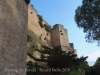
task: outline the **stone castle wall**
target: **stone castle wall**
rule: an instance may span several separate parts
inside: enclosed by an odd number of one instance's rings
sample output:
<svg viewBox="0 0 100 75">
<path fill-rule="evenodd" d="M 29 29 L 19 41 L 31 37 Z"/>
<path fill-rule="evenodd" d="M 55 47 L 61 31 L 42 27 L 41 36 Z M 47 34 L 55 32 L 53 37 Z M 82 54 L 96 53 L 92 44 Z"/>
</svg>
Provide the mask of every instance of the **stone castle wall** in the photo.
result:
<svg viewBox="0 0 100 75">
<path fill-rule="evenodd" d="M 0 0 L 0 74 L 3 75 L 26 75 L 25 71 L 19 71 L 20 72 L 12 71 L 11 70 L 23 69 L 24 70 L 26 67 L 26 60 L 27 52 L 26 54 L 27 48 L 27 28 L 28 18 L 27 5 L 25 1 L 23 0 Z"/>
<path fill-rule="evenodd" d="M 63 51 L 69 52 L 67 51 L 69 51 L 68 47 L 69 49 L 69 42 L 68 37 L 68 33 L 66 29 L 64 29 L 63 25 L 60 25 L 60 31 L 59 29 L 60 33 L 59 31 L 60 37 L 61 47 Z"/>
<path fill-rule="evenodd" d="M 38 20 L 39 22 L 39 19 L 37 15 L 38 15 L 38 13 L 32 5 L 29 5 L 28 8 L 29 8 L 28 11 L 28 26 L 29 34 L 34 37 L 34 43 L 38 45 L 38 49 L 41 49 L 41 46 L 46 46 L 51 47 L 49 46 L 54 47 L 59 47 L 64 51 L 68 52 L 70 49 L 69 48 L 71 47 L 69 43 L 68 37 L 68 33 L 66 29 L 64 29 L 63 25 L 59 24 L 54 25 L 52 29 L 51 28 L 51 33 L 49 33 L 44 29 L 46 28 L 41 28 L 41 25 L 40 27 Z M 33 49 L 34 50 L 29 49 L 29 51 L 28 49 L 29 53 L 34 53 L 31 55 L 37 56 L 35 57 L 40 58 L 40 53 L 36 51 L 35 52 L 31 52 L 35 50 Z M 48 23 L 44 20 L 43 19 L 43 24 L 47 24 L 48 26 Z M 48 40 L 48 41 L 43 39 L 46 37 Z M 39 40 L 39 38 L 41 35 L 41 40 Z M 71 48 L 71 50 L 74 50 L 74 48 Z M 47 32 L 49 34 L 47 37 Z M 35 35 L 32 35 L 33 34 Z"/>
<path fill-rule="evenodd" d="M 38 23 L 39 19 L 38 15 L 37 17 L 38 13 L 35 9 L 30 3 L 28 6 L 28 34 L 32 37 L 32 41 L 30 42 L 28 42 L 28 54 L 30 54 L 36 58 L 38 58 L 39 59 L 41 55 L 42 54 L 38 51 L 36 51 L 33 47 L 32 49 L 32 44 L 36 45 L 36 48 L 40 50 L 42 50 L 42 46 L 46 46 L 51 47 L 51 33 L 46 31 L 44 27 L 42 28 L 39 23 L 39 21 Z M 42 16 L 43 22 L 42 22 L 44 26 L 44 24 L 48 25 L 48 24 L 43 18 Z M 28 55 L 27 57 L 27 61 L 31 60 L 32 61 L 34 62 L 33 58 L 32 60 Z"/>
<path fill-rule="evenodd" d="M 40 40 L 42 43 L 42 45 L 48 45 L 48 42 L 50 45 L 51 37 L 50 38 L 51 34 L 46 31 L 45 28 L 41 28 L 41 25 L 40 27 L 38 20 L 39 22 L 38 15 L 37 17 L 38 13 L 37 12 L 32 5 L 29 4 L 28 7 L 28 30 L 32 31 L 36 36 L 37 34 L 37 38 L 39 38 L 41 35 L 41 40 Z M 46 21 L 44 20 L 43 19 L 43 24 L 47 24 L 48 25 Z M 48 41 L 44 40 L 45 36 Z M 40 49 L 40 48 L 39 47 L 39 49 Z"/>
<path fill-rule="evenodd" d="M 51 37 L 53 46 L 57 46 L 55 47 L 60 46 L 63 51 L 67 51 L 69 49 L 67 49 L 69 46 L 68 34 L 66 29 L 63 28 L 65 27 L 61 26 L 63 25 L 57 24 L 55 26 L 54 24 L 51 35 L 52 39 Z"/>
<path fill-rule="evenodd" d="M 59 25 L 54 25 L 51 33 L 51 40 L 52 44 L 54 47 L 61 46 L 60 37 L 59 31 L 60 33 L 59 27 L 60 29 Z"/>
<path fill-rule="evenodd" d="M 54 47 L 58 47 L 62 49 L 61 50 L 66 52 L 66 53 L 70 51 L 70 52 L 74 51 L 74 54 L 78 55 L 77 54 L 77 50 L 74 49 L 74 44 L 73 43 L 69 43 L 68 34 L 68 33 L 67 29 L 64 29 L 63 25 L 59 24 L 55 24 L 52 29 L 51 32 L 52 30 L 51 35 L 51 40 L 52 44 Z"/>
<path fill-rule="evenodd" d="M 29 4 L 28 7 L 28 34 L 29 34 L 33 37 L 33 41 L 31 43 L 35 43 L 38 47 L 38 49 L 42 50 L 41 47 L 42 46 L 55 47 L 59 47 L 64 51 L 68 52 L 69 51 L 76 51 L 73 53 L 77 54 L 77 52 L 74 48 L 73 44 L 71 43 L 69 43 L 68 34 L 68 33 L 67 29 L 64 29 L 63 25 L 59 24 L 54 25 L 52 29 L 51 30 L 51 34 L 49 31 L 49 33 L 44 29 L 46 28 L 41 28 L 41 25 L 40 27 L 38 20 L 39 22 L 39 19 L 37 15 L 38 15 L 38 13 L 33 6 L 34 5 Z M 33 49 L 29 47 L 29 46 L 32 46 L 30 45 L 32 44 L 28 43 L 28 48 L 29 48 L 28 51 L 30 53 L 32 53 L 30 54 L 36 57 L 36 58 L 40 58 L 41 54 L 40 52 L 36 51 Z M 43 24 L 47 24 L 48 26 L 48 24 L 43 18 Z M 45 36 L 47 39 L 48 40 L 44 40 Z M 41 35 L 41 41 L 39 38 Z M 29 56 L 28 59 L 30 59 Z M 48 37 L 47 35 L 48 33 Z"/>
</svg>

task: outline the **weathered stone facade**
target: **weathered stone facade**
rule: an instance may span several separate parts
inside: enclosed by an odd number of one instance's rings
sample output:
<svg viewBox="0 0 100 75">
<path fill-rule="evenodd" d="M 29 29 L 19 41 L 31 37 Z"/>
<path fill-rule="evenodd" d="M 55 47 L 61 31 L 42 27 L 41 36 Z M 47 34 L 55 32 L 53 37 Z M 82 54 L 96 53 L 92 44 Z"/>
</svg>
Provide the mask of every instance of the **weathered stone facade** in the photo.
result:
<svg viewBox="0 0 100 75">
<path fill-rule="evenodd" d="M 51 41 L 54 47 L 56 47 L 60 46 L 62 50 L 67 52 L 68 50 L 69 45 L 68 34 L 66 29 L 64 29 L 63 25 L 57 24 L 55 25 L 54 25 L 52 30 L 51 37 L 52 41 Z"/>
<path fill-rule="evenodd" d="M 38 41 L 41 41 L 39 43 L 41 42 L 42 43 L 42 45 L 48 45 L 49 44 L 50 47 L 50 40 L 52 39 L 50 38 L 51 35 L 50 32 L 48 32 L 45 30 L 45 28 L 41 28 L 41 26 L 39 25 L 39 22 L 38 23 L 39 19 L 37 15 L 38 15 L 37 11 L 34 8 L 32 5 L 29 4 L 28 6 L 28 30 L 31 31 L 37 36 L 38 39 L 41 36 L 41 40 Z M 47 22 L 44 19 L 43 22 L 42 22 L 43 24 L 47 24 L 48 25 Z M 47 38 L 47 40 L 44 40 L 45 37 Z M 30 33 L 30 32 L 29 32 Z M 48 34 L 48 35 L 47 35 Z M 37 40 L 36 40 L 37 41 Z M 48 41 L 47 41 L 48 40 Z M 39 48 L 40 49 L 40 48 Z"/>
<path fill-rule="evenodd" d="M 26 67 L 26 60 L 27 52 L 26 54 L 27 50 L 27 32 L 28 16 L 28 12 L 27 12 L 28 10 L 26 2 L 23 0 L 0 0 L 0 75 L 26 75 L 26 72 L 24 71 Z M 19 71 L 18 71 L 19 69 L 23 69 Z"/>
<path fill-rule="evenodd" d="M 34 57 L 39 59 L 41 55 L 41 53 L 37 51 L 33 48 L 32 49 L 33 42 L 35 46 L 36 44 L 36 48 L 40 50 L 42 49 L 42 46 L 49 46 L 50 48 L 51 44 L 51 33 L 46 31 L 44 27 L 42 29 L 41 27 L 38 21 L 39 21 L 39 17 L 37 16 L 38 14 L 34 7 L 30 4 L 28 6 L 28 34 L 32 37 L 32 41 L 30 42 L 28 42 L 28 54 L 30 54 L 34 56 Z M 42 24 L 43 22 L 43 26 L 44 24 L 48 25 L 48 24 L 42 17 L 43 21 Z M 32 59 L 28 57 L 30 56 L 28 56 L 26 57 L 29 59 Z"/>
<path fill-rule="evenodd" d="M 32 5 L 28 5 L 28 33 L 31 37 L 32 36 L 33 41 L 29 42 L 28 43 L 28 53 L 34 56 L 34 57 L 39 59 L 41 55 L 41 53 L 40 53 L 33 48 L 32 50 L 32 46 L 31 48 L 33 42 L 34 43 L 38 46 L 39 51 L 40 50 L 42 50 L 41 47 L 42 46 L 54 47 L 58 47 L 62 49 L 61 50 L 66 52 L 67 53 L 69 51 L 74 51 L 75 54 L 77 54 L 76 50 L 74 48 L 73 44 L 70 44 L 68 38 L 68 34 L 67 29 L 64 29 L 63 25 L 59 24 L 54 25 L 52 29 L 51 27 L 51 32 L 49 32 L 49 33 L 44 29 L 46 28 L 41 28 L 40 24 L 39 23 L 39 19 L 37 15 L 38 15 L 38 13 Z M 43 24 L 47 24 L 48 26 L 48 24 L 43 18 Z M 26 61 L 28 61 L 32 58 L 29 58 L 29 56 L 27 56 L 27 59 L 30 59 Z M 44 40 L 45 36 L 47 39 L 48 40 Z M 39 38 L 41 35 L 41 41 Z M 47 35 L 48 34 L 48 37 Z"/>
<path fill-rule="evenodd" d="M 54 47 L 60 47 L 62 51 L 69 52 L 70 51 L 71 53 L 73 50 L 76 55 L 77 53 L 77 52 L 74 48 L 74 47 L 73 43 L 69 43 L 68 37 L 68 33 L 66 29 L 64 29 L 63 25 L 59 24 L 57 24 L 53 26 L 51 36 L 51 42 Z"/>
</svg>

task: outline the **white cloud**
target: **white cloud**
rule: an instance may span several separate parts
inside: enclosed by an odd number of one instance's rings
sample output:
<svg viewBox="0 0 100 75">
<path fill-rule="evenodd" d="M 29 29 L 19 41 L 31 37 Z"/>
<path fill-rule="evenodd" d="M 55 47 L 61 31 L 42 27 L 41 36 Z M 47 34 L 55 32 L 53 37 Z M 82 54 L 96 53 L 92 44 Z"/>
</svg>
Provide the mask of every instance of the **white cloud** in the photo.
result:
<svg viewBox="0 0 100 75">
<path fill-rule="evenodd" d="M 96 61 L 99 56 L 100 58 L 100 51 L 95 51 L 97 52 L 94 52 L 90 54 L 86 55 L 87 56 L 88 56 L 87 60 L 90 66 L 92 66 Z"/>
</svg>

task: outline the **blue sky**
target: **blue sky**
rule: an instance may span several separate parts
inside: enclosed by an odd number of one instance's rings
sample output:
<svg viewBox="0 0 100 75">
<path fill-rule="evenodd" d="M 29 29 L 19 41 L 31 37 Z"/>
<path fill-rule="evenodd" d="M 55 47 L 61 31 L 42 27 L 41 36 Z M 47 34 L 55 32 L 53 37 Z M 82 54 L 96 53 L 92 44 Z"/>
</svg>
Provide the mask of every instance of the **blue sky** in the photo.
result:
<svg viewBox="0 0 100 75">
<path fill-rule="evenodd" d="M 31 0 L 31 1 L 30 5 L 31 3 L 37 11 L 39 15 L 43 15 L 42 16 L 48 23 L 49 24 L 52 26 L 56 24 L 60 24 L 64 25 L 64 28 L 68 30 L 68 34 L 69 40 L 70 43 L 74 43 L 74 47 L 77 51 L 78 55 L 78 57 L 83 56 L 89 56 L 87 60 L 89 63 L 89 65 L 93 65 L 93 64 L 96 60 L 99 56 L 100 58 L 100 47 L 97 46 L 97 43 L 90 44 L 86 42 L 85 38 L 85 34 L 82 29 L 79 29 L 76 24 L 74 20 L 75 13 L 75 9 L 80 5 L 82 4 L 82 0 Z"/>
</svg>

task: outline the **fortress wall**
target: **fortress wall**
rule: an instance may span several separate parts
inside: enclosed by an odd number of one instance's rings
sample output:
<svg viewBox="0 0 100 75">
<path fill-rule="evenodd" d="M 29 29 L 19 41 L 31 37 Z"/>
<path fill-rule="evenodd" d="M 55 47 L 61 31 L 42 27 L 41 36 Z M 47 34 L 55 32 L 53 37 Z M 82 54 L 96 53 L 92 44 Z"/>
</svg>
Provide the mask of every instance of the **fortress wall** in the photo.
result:
<svg viewBox="0 0 100 75">
<path fill-rule="evenodd" d="M 25 70 L 26 66 L 27 46 L 27 30 L 28 18 L 27 5 L 25 1 L 23 0 L 0 0 L 0 74 L 3 75 L 26 75 L 25 71 L 20 71 L 16 72 L 15 70 L 16 68 L 16 70 L 21 69 Z M 14 70 L 15 71 L 10 71 L 10 70 Z"/>
<path fill-rule="evenodd" d="M 58 24 L 54 25 L 54 26 L 52 30 L 52 36 L 51 34 L 52 39 L 52 42 L 53 46 L 61 46 L 61 47 L 63 51 L 67 51 L 69 46 L 68 34 L 66 29 L 63 28 L 65 27 L 61 26 L 63 25 Z"/>
<path fill-rule="evenodd" d="M 37 35 L 38 40 L 40 35 L 41 37 L 41 40 L 40 40 L 44 45 L 48 45 L 48 42 L 45 40 L 43 39 L 46 37 L 50 44 L 51 39 L 50 36 L 52 35 L 45 30 L 45 28 L 41 28 L 38 22 L 39 20 L 37 16 L 38 14 L 34 7 L 32 5 L 28 5 L 28 9 L 29 7 L 28 12 L 28 29 L 32 31 L 35 35 Z M 44 19 L 43 24 L 47 24 L 47 23 Z M 46 34 L 48 33 L 48 35 Z M 41 35 L 42 35 L 43 36 L 41 36 Z"/>
<path fill-rule="evenodd" d="M 52 29 L 51 28 L 51 33 L 48 33 L 48 37 L 47 34 L 47 30 L 46 32 L 45 28 L 41 28 L 41 26 L 40 26 L 38 21 L 39 21 L 37 14 L 38 16 L 38 14 L 34 7 L 32 5 L 28 5 L 28 34 L 32 36 L 33 40 L 30 42 L 28 42 L 28 53 L 35 57 L 36 58 L 38 58 L 39 59 L 41 55 L 41 53 L 40 52 L 35 50 L 36 49 L 32 49 L 32 43 L 35 43 L 33 44 L 38 45 L 38 49 L 42 50 L 41 49 L 42 47 L 40 46 L 45 46 L 52 47 L 52 46 L 61 48 L 62 50 L 68 52 L 70 50 L 70 47 L 68 37 L 68 33 L 66 29 L 64 29 L 63 25 L 59 24 L 54 25 Z M 31 60 L 31 59 L 28 55 L 27 57 L 27 61 L 31 61 L 30 60 L 34 62 L 35 62 L 35 60 Z M 48 23 L 44 20 L 43 19 L 43 24 L 47 24 L 48 26 Z M 48 41 L 43 39 L 46 37 L 48 40 Z M 39 38 L 41 35 L 41 41 Z M 73 49 L 71 49 L 71 50 L 75 50 Z"/>
<path fill-rule="evenodd" d="M 52 44 L 54 47 L 61 46 L 60 39 L 59 29 L 59 25 L 57 23 L 55 26 L 54 24 L 51 34 L 51 40 Z"/>
<path fill-rule="evenodd" d="M 29 4 L 28 7 L 28 33 L 31 37 L 32 35 L 32 41 L 30 42 L 28 42 L 28 54 L 30 54 L 34 57 L 38 59 L 40 59 L 41 53 L 38 51 L 37 51 L 33 48 L 32 47 L 33 42 L 35 46 L 36 44 L 36 48 L 40 50 L 44 49 L 42 47 L 42 46 L 46 46 L 51 47 L 51 33 L 46 31 L 44 27 L 42 29 L 41 27 L 38 21 L 39 21 L 39 19 L 37 15 L 38 15 L 38 13 L 33 6 Z M 35 60 L 33 59 L 30 58 L 32 57 L 27 56 L 27 61 L 30 61 L 35 62 Z M 41 23 L 46 24 L 48 25 L 48 24 L 42 17 L 43 21 L 43 22 Z M 45 39 L 46 36 L 46 41 Z M 41 36 L 41 40 L 40 38 Z"/>
<path fill-rule="evenodd" d="M 68 33 L 66 29 L 64 29 L 63 25 L 60 25 L 60 31 L 59 29 L 60 33 L 59 31 L 60 35 L 60 39 L 61 45 L 63 51 L 68 51 L 69 46 Z"/>
<path fill-rule="evenodd" d="M 60 33 L 59 31 L 60 35 L 60 37 L 61 45 L 64 46 L 68 46 L 69 48 L 69 43 L 67 30 L 65 29 L 64 28 L 61 24 L 60 26 L 60 31 L 59 29 Z"/>
</svg>

